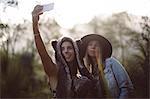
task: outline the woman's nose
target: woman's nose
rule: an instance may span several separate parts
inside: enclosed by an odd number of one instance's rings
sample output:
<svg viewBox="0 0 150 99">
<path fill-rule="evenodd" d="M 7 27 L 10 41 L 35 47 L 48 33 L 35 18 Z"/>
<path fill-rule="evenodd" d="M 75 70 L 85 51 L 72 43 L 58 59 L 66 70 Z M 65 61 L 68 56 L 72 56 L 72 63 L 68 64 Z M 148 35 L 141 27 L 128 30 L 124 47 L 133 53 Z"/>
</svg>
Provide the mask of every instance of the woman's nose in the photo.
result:
<svg viewBox="0 0 150 99">
<path fill-rule="evenodd" d="M 92 48 L 93 49 L 97 48 L 96 47 L 93 43 Z"/>
<path fill-rule="evenodd" d="M 66 47 L 64 50 L 65 53 L 69 51 L 68 50 Z"/>
</svg>

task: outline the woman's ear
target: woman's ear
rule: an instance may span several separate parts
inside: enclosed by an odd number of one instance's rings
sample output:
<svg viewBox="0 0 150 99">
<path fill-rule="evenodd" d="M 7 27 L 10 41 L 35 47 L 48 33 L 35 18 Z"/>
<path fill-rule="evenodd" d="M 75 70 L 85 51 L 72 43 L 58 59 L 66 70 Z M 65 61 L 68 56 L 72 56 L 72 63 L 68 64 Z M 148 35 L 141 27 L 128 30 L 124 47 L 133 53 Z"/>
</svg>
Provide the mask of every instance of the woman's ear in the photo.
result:
<svg viewBox="0 0 150 99">
<path fill-rule="evenodd" d="M 51 43 L 54 50 L 56 51 L 57 49 L 57 43 L 59 43 L 55 40 L 56 41 L 52 41 L 52 43 Z"/>
</svg>

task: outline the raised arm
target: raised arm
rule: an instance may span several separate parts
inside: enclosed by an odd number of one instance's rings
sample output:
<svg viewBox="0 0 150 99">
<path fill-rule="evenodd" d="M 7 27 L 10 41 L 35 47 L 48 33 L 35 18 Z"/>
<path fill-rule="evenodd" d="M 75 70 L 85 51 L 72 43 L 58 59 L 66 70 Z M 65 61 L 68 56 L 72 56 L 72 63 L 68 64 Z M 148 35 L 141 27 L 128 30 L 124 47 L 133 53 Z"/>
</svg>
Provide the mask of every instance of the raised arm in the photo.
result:
<svg viewBox="0 0 150 99">
<path fill-rule="evenodd" d="M 46 73 L 49 77 L 56 76 L 57 74 L 57 69 L 56 64 L 54 64 L 51 58 L 48 54 L 45 47 L 41 37 L 40 34 L 38 24 L 39 19 L 39 15 L 43 14 L 42 13 L 41 10 L 42 12 L 42 6 L 38 5 L 36 6 L 35 7 L 32 13 L 33 28 L 33 31 L 35 39 L 36 47 L 41 58 L 43 66 L 44 66 L 44 69 Z"/>
</svg>

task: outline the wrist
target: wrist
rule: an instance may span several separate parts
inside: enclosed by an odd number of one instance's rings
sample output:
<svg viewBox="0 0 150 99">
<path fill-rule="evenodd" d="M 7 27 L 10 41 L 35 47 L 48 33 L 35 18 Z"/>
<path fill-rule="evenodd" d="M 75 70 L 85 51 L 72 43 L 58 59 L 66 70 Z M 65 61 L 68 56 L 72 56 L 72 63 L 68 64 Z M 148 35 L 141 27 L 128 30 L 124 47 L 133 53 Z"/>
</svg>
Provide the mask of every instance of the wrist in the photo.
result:
<svg viewBox="0 0 150 99">
<path fill-rule="evenodd" d="M 33 23 L 38 23 L 39 19 L 39 16 L 32 16 L 32 19 Z"/>
<path fill-rule="evenodd" d="M 39 33 L 34 33 L 34 36 L 39 36 L 41 34 Z"/>
<path fill-rule="evenodd" d="M 33 23 L 34 24 L 38 24 L 38 20 L 36 19 L 32 19 Z"/>
</svg>

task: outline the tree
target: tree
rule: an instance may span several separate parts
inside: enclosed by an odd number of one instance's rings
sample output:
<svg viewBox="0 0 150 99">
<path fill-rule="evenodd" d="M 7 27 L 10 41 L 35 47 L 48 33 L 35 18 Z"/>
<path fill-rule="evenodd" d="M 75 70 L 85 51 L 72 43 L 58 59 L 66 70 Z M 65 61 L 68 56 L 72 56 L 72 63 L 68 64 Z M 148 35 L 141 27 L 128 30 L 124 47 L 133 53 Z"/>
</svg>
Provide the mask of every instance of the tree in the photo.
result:
<svg viewBox="0 0 150 99">
<path fill-rule="evenodd" d="M 130 24 L 131 24 L 129 15 L 125 12 L 123 12 L 121 13 L 112 15 L 112 17 L 108 18 L 108 20 L 107 21 L 103 21 L 101 25 L 101 29 L 103 30 L 105 34 L 104 35 L 109 39 L 112 44 L 114 51 L 113 49 L 114 55 L 118 57 L 119 60 L 120 58 L 121 63 L 125 65 L 126 63 L 125 58 L 126 60 L 126 54 L 127 56 L 126 51 L 127 51 L 129 47 L 128 44 L 129 46 L 129 41 L 134 33 L 134 31 L 127 25 Z"/>
<path fill-rule="evenodd" d="M 146 97 L 149 97 L 149 88 L 147 86 L 149 86 L 149 79 L 150 75 L 149 77 L 150 67 L 150 18 L 145 16 L 142 17 L 143 21 L 142 23 L 141 23 L 143 31 L 141 34 L 142 37 L 145 43 L 145 47 L 144 45 L 145 49 L 143 53 L 144 53 L 144 57 L 145 61 L 144 59 L 143 69 L 146 76 L 146 93 Z"/>
<path fill-rule="evenodd" d="M 11 7 L 17 7 L 18 5 L 18 1 L 16 0 L 1 0 L 0 3 L 3 3 L 4 4 L 3 8 L 3 12 L 5 12 L 6 8 L 10 6 Z"/>
<path fill-rule="evenodd" d="M 26 31 L 26 27 L 24 27 L 24 26 L 20 24 L 16 25 L 9 25 L 1 23 L 1 31 L 0 29 L 1 37 L 0 38 L 1 48 L 8 53 L 10 53 L 14 54 L 15 52 L 16 45 L 19 40 L 21 40 L 22 37 L 23 39 L 24 34 L 23 36 L 24 32 L 25 29 Z"/>
</svg>

